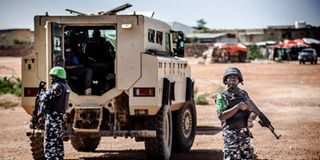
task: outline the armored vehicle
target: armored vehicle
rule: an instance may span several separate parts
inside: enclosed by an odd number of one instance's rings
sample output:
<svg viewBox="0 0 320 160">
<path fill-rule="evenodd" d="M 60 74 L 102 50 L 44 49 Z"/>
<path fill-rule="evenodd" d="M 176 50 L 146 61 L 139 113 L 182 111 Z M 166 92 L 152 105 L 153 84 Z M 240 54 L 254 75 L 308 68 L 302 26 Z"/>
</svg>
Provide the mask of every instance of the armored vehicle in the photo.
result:
<svg viewBox="0 0 320 160">
<path fill-rule="evenodd" d="M 67 78 L 71 91 L 69 101 L 69 106 L 66 111 L 65 140 L 70 140 L 73 147 L 79 151 L 92 151 L 97 148 L 102 137 L 106 136 L 115 137 L 131 137 L 138 141 L 144 141 L 147 157 L 151 159 L 170 159 L 171 151 L 180 152 L 190 151 L 194 141 L 196 126 L 196 110 L 193 98 L 193 91 L 194 81 L 191 76 L 191 68 L 183 57 L 183 36 L 182 32 L 172 30 L 168 24 L 159 20 L 141 15 L 116 15 L 117 12 L 131 6 L 129 3 L 107 12 L 100 12 L 94 16 L 71 10 L 67 10 L 77 15 L 51 16 L 47 15 L 35 16 L 34 20 L 35 32 L 35 41 L 33 53 L 22 58 L 22 106 L 30 116 L 35 108 L 35 99 L 39 89 L 38 84 L 42 81 L 47 82 L 45 88 L 49 87 L 50 83 L 49 70 L 55 66 L 63 66 L 67 71 Z M 43 159 L 43 119 L 40 118 L 32 129 L 26 133 L 30 137 L 32 153 L 35 159 Z M 68 66 L 68 61 L 72 61 L 78 69 Z M 67 57 L 72 53 L 76 55 L 77 59 Z"/>
</svg>

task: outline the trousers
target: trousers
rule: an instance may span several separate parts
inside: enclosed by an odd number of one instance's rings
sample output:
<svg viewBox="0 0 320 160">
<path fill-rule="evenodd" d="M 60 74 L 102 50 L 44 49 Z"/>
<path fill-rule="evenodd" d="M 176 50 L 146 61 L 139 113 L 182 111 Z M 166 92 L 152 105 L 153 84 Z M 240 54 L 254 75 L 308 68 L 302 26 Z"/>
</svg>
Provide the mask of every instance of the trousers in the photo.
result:
<svg viewBox="0 0 320 160">
<path fill-rule="evenodd" d="M 244 159 L 252 160 L 254 156 L 253 155 L 253 148 L 250 143 L 250 131 L 246 128 L 243 128 L 239 129 L 223 129 L 222 136 L 223 134 L 224 148 L 224 159 L 227 160 L 246 160 Z"/>
<path fill-rule="evenodd" d="M 64 137 L 63 122 L 64 113 L 59 113 L 55 111 L 46 114 L 45 125 L 44 147 L 44 154 L 46 159 L 49 160 L 63 160 L 64 156 L 63 135 Z"/>
</svg>

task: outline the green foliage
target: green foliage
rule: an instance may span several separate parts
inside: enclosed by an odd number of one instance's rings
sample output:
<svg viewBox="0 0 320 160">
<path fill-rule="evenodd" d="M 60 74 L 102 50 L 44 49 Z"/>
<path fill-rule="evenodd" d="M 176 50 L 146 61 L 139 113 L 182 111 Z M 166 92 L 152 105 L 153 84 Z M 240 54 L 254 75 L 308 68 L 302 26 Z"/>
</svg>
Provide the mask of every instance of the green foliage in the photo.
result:
<svg viewBox="0 0 320 160">
<path fill-rule="evenodd" d="M 196 104 L 199 105 L 208 105 L 209 104 L 208 97 L 211 95 L 209 93 L 206 93 L 202 94 L 198 95 L 200 96 L 196 96 L 195 101 Z"/>
<path fill-rule="evenodd" d="M 8 93 L 13 94 L 17 96 L 21 96 L 21 82 L 20 78 L 12 77 L 11 78 L 5 77 L 0 77 L 0 94 L 4 94 Z"/>
<path fill-rule="evenodd" d="M 17 39 L 14 39 L 14 44 L 17 45 L 27 45 L 31 44 L 31 42 Z"/>
<path fill-rule="evenodd" d="M 206 23 L 204 19 L 201 19 L 197 21 L 197 27 L 196 27 L 198 31 L 196 31 L 200 33 L 204 33 L 208 32 L 209 29 L 206 27 L 205 28 Z"/>
<path fill-rule="evenodd" d="M 197 21 L 197 27 L 200 29 L 205 28 L 206 22 L 203 20 L 205 19 L 201 19 Z"/>
<path fill-rule="evenodd" d="M 263 57 L 263 56 L 260 52 L 259 47 L 258 47 L 254 45 L 255 46 L 250 46 L 248 50 L 248 58 L 252 60 L 253 59 L 262 59 Z"/>
</svg>

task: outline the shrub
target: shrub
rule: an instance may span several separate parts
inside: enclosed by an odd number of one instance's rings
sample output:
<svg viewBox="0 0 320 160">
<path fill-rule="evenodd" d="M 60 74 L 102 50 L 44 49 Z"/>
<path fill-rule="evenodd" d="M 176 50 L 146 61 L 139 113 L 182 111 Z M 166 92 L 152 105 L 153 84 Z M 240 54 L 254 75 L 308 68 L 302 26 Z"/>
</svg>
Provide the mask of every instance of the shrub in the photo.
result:
<svg viewBox="0 0 320 160">
<path fill-rule="evenodd" d="M 29 45 L 32 43 L 30 41 L 26 41 L 17 39 L 14 39 L 14 44 L 17 45 Z"/>
<path fill-rule="evenodd" d="M 0 94 L 4 94 L 8 93 L 13 94 L 17 96 L 21 96 L 21 82 L 20 78 L 12 77 L 11 78 L 5 77 L 0 77 Z"/>
<path fill-rule="evenodd" d="M 258 47 L 254 45 L 255 46 L 250 46 L 248 50 L 248 58 L 252 60 L 255 59 L 262 59 L 263 57 L 263 56 L 260 52 L 259 47 Z"/>
<path fill-rule="evenodd" d="M 196 104 L 201 105 L 208 105 L 209 103 L 208 99 L 207 98 L 211 95 L 207 93 L 203 93 L 205 94 L 201 94 L 198 96 L 196 96 L 195 101 Z"/>
</svg>

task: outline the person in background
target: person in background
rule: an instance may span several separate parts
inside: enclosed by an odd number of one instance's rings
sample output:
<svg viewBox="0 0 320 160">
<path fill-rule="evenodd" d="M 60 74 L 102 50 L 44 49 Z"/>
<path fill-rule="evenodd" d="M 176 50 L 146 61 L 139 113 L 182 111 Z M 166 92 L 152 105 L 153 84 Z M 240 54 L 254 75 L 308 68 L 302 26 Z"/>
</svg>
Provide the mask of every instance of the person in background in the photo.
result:
<svg viewBox="0 0 320 160">
<path fill-rule="evenodd" d="M 85 67 L 83 63 L 79 57 L 76 46 L 75 44 L 69 42 L 68 38 L 65 38 L 65 60 L 66 58 L 65 65 L 66 71 L 68 75 L 68 79 L 71 87 L 76 88 L 78 94 L 83 95 L 91 95 L 91 86 L 93 73 L 93 69 L 89 67 Z"/>
</svg>

